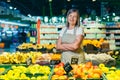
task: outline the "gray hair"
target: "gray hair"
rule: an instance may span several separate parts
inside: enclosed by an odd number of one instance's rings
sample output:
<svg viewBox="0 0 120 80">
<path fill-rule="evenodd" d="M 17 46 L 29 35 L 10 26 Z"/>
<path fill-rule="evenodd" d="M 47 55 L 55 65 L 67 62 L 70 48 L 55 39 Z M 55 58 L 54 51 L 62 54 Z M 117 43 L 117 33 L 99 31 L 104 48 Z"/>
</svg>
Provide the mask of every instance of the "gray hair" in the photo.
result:
<svg viewBox="0 0 120 80">
<path fill-rule="evenodd" d="M 77 14 L 77 20 L 75 26 L 78 27 L 80 26 L 80 18 L 79 11 L 76 9 L 71 9 L 67 12 L 67 20 L 68 18 L 69 14 L 73 13 L 71 12 L 76 12 Z M 68 19 L 66 25 L 66 27 L 69 27 Z"/>
</svg>

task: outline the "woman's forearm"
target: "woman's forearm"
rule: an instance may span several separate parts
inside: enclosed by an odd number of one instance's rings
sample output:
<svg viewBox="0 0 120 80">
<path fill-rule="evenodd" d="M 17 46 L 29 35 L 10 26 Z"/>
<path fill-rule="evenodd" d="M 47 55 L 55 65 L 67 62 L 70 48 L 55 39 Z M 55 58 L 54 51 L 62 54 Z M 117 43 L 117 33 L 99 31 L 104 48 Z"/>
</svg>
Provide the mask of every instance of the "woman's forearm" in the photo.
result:
<svg viewBox="0 0 120 80">
<path fill-rule="evenodd" d="M 63 50 L 69 50 L 73 51 L 77 49 L 75 45 L 73 44 L 75 43 L 70 43 L 72 44 L 62 44 Z"/>
<path fill-rule="evenodd" d="M 80 35 L 78 36 L 77 36 L 76 40 L 72 43 L 68 44 L 70 43 L 66 44 L 68 43 L 63 43 L 61 42 L 61 38 L 58 39 L 57 47 L 56 48 L 58 49 L 67 51 L 68 50 L 75 51 L 73 50 L 79 49 L 77 48 L 81 45 L 83 38 L 84 37 Z"/>
<path fill-rule="evenodd" d="M 58 44 L 60 45 L 56 48 L 58 49 L 68 51 L 66 50 L 70 50 L 73 51 L 77 49 L 77 48 L 74 43 L 70 43 L 72 44 Z"/>
</svg>

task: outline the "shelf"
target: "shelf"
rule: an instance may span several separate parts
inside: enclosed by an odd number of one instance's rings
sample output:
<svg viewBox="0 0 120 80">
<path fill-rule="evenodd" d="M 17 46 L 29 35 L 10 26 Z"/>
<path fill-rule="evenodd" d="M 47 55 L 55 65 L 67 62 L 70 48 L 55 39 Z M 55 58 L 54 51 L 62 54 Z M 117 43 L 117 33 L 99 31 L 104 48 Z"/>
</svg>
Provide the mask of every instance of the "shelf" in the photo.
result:
<svg viewBox="0 0 120 80">
<path fill-rule="evenodd" d="M 99 39 L 101 38 L 83 38 L 86 40 L 94 40 Z"/>
<path fill-rule="evenodd" d="M 57 28 L 55 27 L 39 27 L 42 28 Z"/>
<path fill-rule="evenodd" d="M 107 40 L 120 40 L 120 38 L 108 38 L 106 37 Z M 88 39 L 92 40 L 97 39 L 101 39 L 99 38 L 83 38 L 86 40 L 90 40 Z"/>
<path fill-rule="evenodd" d="M 42 28 L 64 28 L 62 27 L 39 27 Z"/>
<path fill-rule="evenodd" d="M 112 27 L 107 26 L 104 28 L 120 28 L 120 27 L 116 26 L 112 26 Z"/>
<path fill-rule="evenodd" d="M 39 40 L 57 40 L 57 38 L 42 38 Z"/>
<path fill-rule="evenodd" d="M 119 45 L 120 45 L 120 42 L 117 42 L 114 44 Z"/>
<path fill-rule="evenodd" d="M 83 27 L 86 28 L 120 28 L 120 27 L 114 26 L 109 27 L 111 26 L 105 26 L 107 27 Z"/>
<path fill-rule="evenodd" d="M 52 32 L 41 32 L 41 34 L 58 34 L 60 33 Z"/>
<path fill-rule="evenodd" d="M 85 32 L 85 34 L 120 34 L 120 32 Z"/>
<path fill-rule="evenodd" d="M 112 39 L 119 40 L 120 40 L 120 38 L 114 38 Z"/>
</svg>

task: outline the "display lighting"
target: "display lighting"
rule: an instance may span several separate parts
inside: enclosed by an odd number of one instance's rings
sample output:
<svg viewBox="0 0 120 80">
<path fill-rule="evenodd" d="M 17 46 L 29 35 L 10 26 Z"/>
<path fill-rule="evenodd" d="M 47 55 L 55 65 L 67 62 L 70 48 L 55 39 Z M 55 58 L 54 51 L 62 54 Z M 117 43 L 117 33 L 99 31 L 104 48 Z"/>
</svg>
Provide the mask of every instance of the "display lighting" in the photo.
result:
<svg viewBox="0 0 120 80">
<path fill-rule="evenodd" d="M 96 15 L 96 21 L 99 21 L 99 19 Z"/>
<path fill-rule="evenodd" d="M 47 16 L 44 17 L 44 22 L 48 22 L 49 21 Z"/>
<path fill-rule="evenodd" d="M 115 16 L 115 13 L 112 13 L 113 16 Z"/>
<path fill-rule="evenodd" d="M 10 5 L 9 9 L 13 9 L 12 5 L 11 7 Z"/>
<path fill-rule="evenodd" d="M 15 6 L 14 10 L 18 9 L 16 8 Z"/>
<path fill-rule="evenodd" d="M 118 16 L 116 16 L 114 20 L 116 21 L 120 20 L 120 17 Z"/>
<path fill-rule="evenodd" d="M 11 0 L 7 0 L 7 2 L 11 2 Z"/>
<path fill-rule="evenodd" d="M 107 18 L 103 17 L 104 20 Z"/>
<path fill-rule="evenodd" d="M 95 2 L 97 0 L 92 0 L 92 2 Z"/>
<path fill-rule="evenodd" d="M 62 21 L 64 24 L 65 20 L 65 19 L 66 18 L 62 17 Z"/>
<path fill-rule="evenodd" d="M 67 0 L 69 2 L 72 0 Z"/>
<path fill-rule="evenodd" d="M 52 21 L 53 23 L 57 22 L 57 17 L 52 17 Z"/>
<path fill-rule="evenodd" d="M 109 16 L 106 17 L 109 18 Z"/>
<path fill-rule="evenodd" d="M 89 20 L 87 21 L 91 21 L 91 17 L 87 18 Z"/>
<path fill-rule="evenodd" d="M 8 24 L 21 26 L 29 26 L 29 24 L 25 24 L 13 22 L 8 21 L 0 20 L 0 23 Z"/>
<path fill-rule="evenodd" d="M 60 16 L 58 19 L 61 23 L 61 19 L 62 20 Z"/>
<path fill-rule="evenodd" d="M 29 13 L 28 16 L 28 17 L 32 17 Z"/>
<path fill-rule="evenodd" d="M 52 0 L 49 0 L 49 2 L 52 2 Z"/>
</svg>

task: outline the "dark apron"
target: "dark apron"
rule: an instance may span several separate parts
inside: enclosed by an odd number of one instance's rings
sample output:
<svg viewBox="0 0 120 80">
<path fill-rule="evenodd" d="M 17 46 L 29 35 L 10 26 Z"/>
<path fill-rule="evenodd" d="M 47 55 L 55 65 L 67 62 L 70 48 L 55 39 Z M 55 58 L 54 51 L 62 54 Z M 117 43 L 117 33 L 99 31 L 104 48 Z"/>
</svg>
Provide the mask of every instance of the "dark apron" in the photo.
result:
<svg viewBox="0 0 120 80">
<path fill-rule="evenodd" d="M 85 59 L 84 51 L 83 51 L 81 47 L 80 47 L 75 51 L 63 51 L 61 59 L 61 61 L 65 63 L 66 64 L 68 62 L 72 64 L 77 64 L 84 63 Z M 62 43 L 73 43 L 75 41 L 76 37 L 76 27 L 74 30 L 74 34 L 70 34 L 66 33 L 67 29 L 67 27 L 63 34 L 62 39 Z"/>
</svg>

